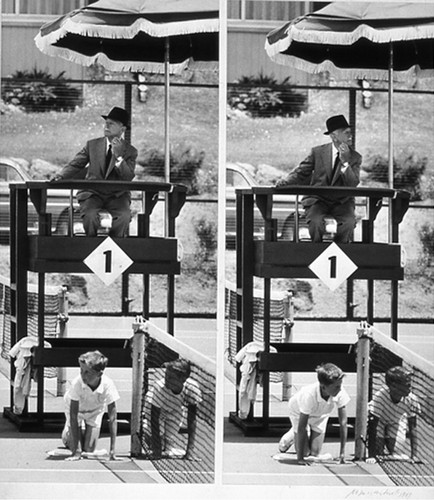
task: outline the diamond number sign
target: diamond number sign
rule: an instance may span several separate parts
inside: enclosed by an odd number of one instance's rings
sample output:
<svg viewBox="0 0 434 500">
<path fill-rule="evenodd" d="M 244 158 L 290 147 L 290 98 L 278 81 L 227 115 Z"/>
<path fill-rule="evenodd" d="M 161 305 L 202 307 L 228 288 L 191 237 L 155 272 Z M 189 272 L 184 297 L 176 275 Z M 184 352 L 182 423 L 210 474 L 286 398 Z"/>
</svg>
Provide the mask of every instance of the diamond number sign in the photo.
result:
<svg viewBox="0 0 434 500">
<path fill-rule="evenodd" d="M 309 266 L 319 279 L 328 286 L 330 290 L 334 291 L 339 285 L 347 279 L 357 270 L 357 266 L 355 264 L 335 243 L 331 243 Z"/>
<path fill-rule="evenodd" d="M 92 251 L 84 261 L 87 266 L 108 286 L 127 269 L 130 267 L 133 262 L 129 256 L 108 236 L 101 244 Z"/>
</svg>

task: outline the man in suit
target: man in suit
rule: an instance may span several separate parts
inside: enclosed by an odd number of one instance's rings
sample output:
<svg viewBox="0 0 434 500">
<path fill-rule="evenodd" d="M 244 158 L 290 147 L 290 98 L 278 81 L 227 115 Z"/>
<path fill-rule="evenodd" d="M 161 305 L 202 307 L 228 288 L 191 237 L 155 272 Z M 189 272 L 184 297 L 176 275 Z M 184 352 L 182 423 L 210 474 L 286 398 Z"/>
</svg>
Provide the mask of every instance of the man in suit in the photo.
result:
<svg viewBox="0 0 434 500">
<path fill-rule="evenodd" d="M 339 186 L 356 187 L 359 183 L 360 168 L 362 159 L 361 155 L 352 148 L 352 132 L 346 118 L 342 115 L 335 115 L 326 120 L 327 131 L 323 134 L 330 136 L 332 143 L 321 145 L 313 148 L 307 158 L 301 162 L 299 166 L 290 172 L 287 177 L 277 183 L 275 187 L 282 187 L 290 185 L 329 186 Z M 311 238 L 313 242 L 321 242 L 325 231 L 324 217 L 333 217 L 337 222 L 337 230 L 334 241 L 340 243 L 350 242 L 355 224 L 355 203 L 354 198 L 334 195 L 327 196 L 307 195 L 301 200 L 305 211 Z"/>
<path fill-rule="evenodd" d="M 129 115 L 127 111 L 115 106 L 107 115 L 101 115 L 105 120 L 104 137 L 89 140 L 81 151 L 52 180 L 85 178 L 87 180 L 131 181 L 134 177 L 137 150 L 125 141 L 123 136 L 129 124 Z M 126 235 L 131 216 L 130 210 L 131 198 L 131 192 L 107 187 L 95 189 L 90 188 L 81 190 L 77 193 L 84 229 L 87 236 L 96 236 L 100 221 L 99 216 L 100 211 L 106 209 L 112 216 L 112 226 L 108 235 L 114 237 L 122 237 Z"/>
</svg>

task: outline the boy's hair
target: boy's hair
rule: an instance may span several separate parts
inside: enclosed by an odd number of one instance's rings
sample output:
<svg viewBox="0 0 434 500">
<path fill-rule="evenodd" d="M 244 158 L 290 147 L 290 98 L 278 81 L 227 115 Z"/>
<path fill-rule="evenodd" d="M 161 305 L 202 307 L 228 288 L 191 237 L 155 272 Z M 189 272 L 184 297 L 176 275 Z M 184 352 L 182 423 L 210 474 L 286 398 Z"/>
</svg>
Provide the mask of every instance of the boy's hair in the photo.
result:
<svg viewBox="0 0 434 500">
<path fill-rule="evenodd" d="M 390 386 L 392 384 L 410 385 L 411 381 L 412 372 L 409 370 L 401 366 L 396 366 L 391 368 L 386 372 L 385 379 L 386 385 Z"/>
<path fill-rule="evenodd" d="M 178 373 L 185 376 L 185 378 L 189 378 L 191 371 L 191 367 L 190 362 L 184 359 L 180 358 L 166 363 L 165 364 L 166 369 L 169 369 Z"/>
<path fill-rule="evenodd" d="M 107 366 L 108 362 L 108 358 L 104 356 L 101 352 L 96 350 L 97 351 L 90 351 L 79 356 L 78 360 L 80 364 L 84 364 L 89 368 L 96 372 L 102 373 Z"/>
<path fill-rule="evenodd" d="M 318 381 L 322 384 L 326 385 L 330 385 L 335 382 L 342 379 L 345 375 L 339 367 L 332 363 L 322 363 L 321 365 L 317 366 L 316 370 Z"/>
</svg>

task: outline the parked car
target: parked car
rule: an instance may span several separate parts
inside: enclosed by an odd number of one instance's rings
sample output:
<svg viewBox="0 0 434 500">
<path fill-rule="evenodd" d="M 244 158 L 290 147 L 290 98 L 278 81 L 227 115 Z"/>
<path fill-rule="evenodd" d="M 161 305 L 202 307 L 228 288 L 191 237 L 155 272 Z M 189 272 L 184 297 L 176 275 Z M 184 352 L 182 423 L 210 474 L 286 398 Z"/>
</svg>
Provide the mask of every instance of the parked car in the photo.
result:
<svg viewBox="0 0 434 500">
<path fill-rule="evenodd" d="M 2 241 L 8 241 L 10 226 L 10 191 L 9 184 L 14 183 L 22 183 L 32 180 L 25 170 L 21 166 L 18 162 L 10 158 L 0 157 L 0 237 Z M 53 234 L 62 235 L 68 234 L 70 199 L 70 190 L 64 189 L 54 189 L 48 191 L 47 211 L 52 214 L 52 230 Z M 28 231 L 31 233 L 36 233 L 38 229 L 38 216 L 30 200 L 29 202 L 28 219 Z M 74 202 L 74 225 L 81 225 L 77 206 Z"/>
<path fill-rule="evenodd" d="M 226 167 L 226 247 L 233 248 L 235 244 L 236 234 L 236 210 L 235 206 L 236 202 L 236 189 L 253 187 L 259 185 L 254 179 L 247 168 L 239 163 L 228 163 Z M 286 195 L 273 195 L 273 218 L 277 219 L 277 233 L 279 239 L 294 240 L 295 213 L 295 204 L 296 196 Z M 259 210 L 255 206 L 254 213 L 254 239 L 260 239 L 264 237 L 264 221 Z M 300 203 L 299 224 L 299 239 L 302 240 L 310 239 L 307 225 L 304 219 L 303 211 Z"/>
</svg>

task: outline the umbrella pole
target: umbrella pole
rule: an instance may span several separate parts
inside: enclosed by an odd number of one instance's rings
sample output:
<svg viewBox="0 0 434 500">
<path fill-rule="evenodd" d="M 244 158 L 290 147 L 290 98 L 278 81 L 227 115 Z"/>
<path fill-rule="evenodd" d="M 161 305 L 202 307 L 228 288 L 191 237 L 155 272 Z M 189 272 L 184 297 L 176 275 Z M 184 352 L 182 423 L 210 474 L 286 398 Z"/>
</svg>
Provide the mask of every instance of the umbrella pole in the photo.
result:
<svg viewBox="0 0 434 500">
<path fill-rule="evenodd" d="M 391 42 L 390 45 L 389 74 L 388 77 L 388 114 L 389 118 L 388 129 L 388 157 L 389 163 L 388 176 L 389 188 L 393 189 L 394 180 L 393 177 L 393 111 L 393 45 Z"/>
<path fill-rule="evenodd" d="M 393 110 L 393 44 L 390 42 L 389 62 L 388 77 L 388 184 L 390 189 L 393 189 L 394 185 L 393 158 Z M 389 242 L 393 241 L 392 240 L 392 217 L 391 204 L 389 201 Z"/>
<path fill-rule="evenodd" d="M 389 188 L 394 189 L 394 174 L 393 159 L 394 147 L 393 124 L 393 44 L 391 41 L 390 46 L 389 70 L 388 101 L 388 115 L 389 119 L 388 130 L 388 145 L 389 149 L 388 151 L 389 161 L 388 174 Z M 398 281 L 394 280 L 391 283 L 391 315 L 390 319 L 391 323 L 391 338 L 398 341 Z M 389 197 L 389 210 L 388 214 L 389 218 L 388 231 L 388 239 L 389 243 L 396 243 L 398 238 L 394 236 L 393 227 L 392 201 Z"/>
<path fill-rule="evenodd" d="M 165 44 L 164 80 L 164 157 L 164 168 L 165 182 L 170 183 L 170 147 L 169 112 L 170 98 L 169 100 L 170 84 L 170 80 L 169 76 L 170 70 L 169 62 L 170 58 L 170 46 L 169 37 L 166 37 Z M 165 207 L 165 237 L 169 236 L 169 202 L 168 194 L 166 194 Z"/>
<path fill-rule="evenodd" d="M 165 182 L 170 183 L 170 129 L 169 131 L 170 101 L 169 97 L 170 91 L 170 44 L 169 37 L 165 38 L 165 58 L 164 69 L 165 73 L 164 84 L 165 91 L 164 96 L 164 100 L 165 114 L 164 119 L 165 125 L 164 129 L 165 135 L 164 149 L 165 163 Z M 173 305 L 175 302 L 175 282 L 173 273 L 167 276 L 167 318 L 166 327 L 168 334 L 174 335 L 174 312 Z M 165 194 L 165 237 L 173 237 L 175 233 L 174 219 L 170 219 L 170 195 L 167 191 Z"/>
</svg>

